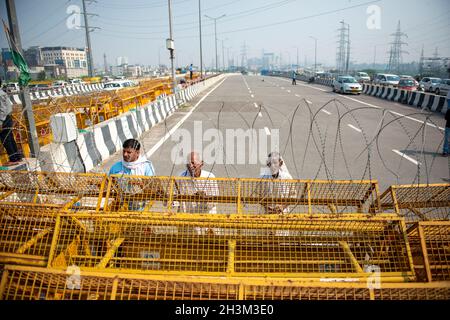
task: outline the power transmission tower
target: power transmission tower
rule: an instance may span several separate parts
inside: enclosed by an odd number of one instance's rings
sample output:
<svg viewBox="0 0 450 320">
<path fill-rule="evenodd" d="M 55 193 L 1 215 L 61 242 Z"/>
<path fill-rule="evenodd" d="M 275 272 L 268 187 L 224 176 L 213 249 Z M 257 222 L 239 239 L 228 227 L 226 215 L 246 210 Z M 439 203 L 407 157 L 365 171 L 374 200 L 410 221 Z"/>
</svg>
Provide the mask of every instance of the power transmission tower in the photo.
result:
<svg viewBox="0 0 450 320">
<path fill-rule="evenodd" d="M 104 69 L 106 75 L 108 72 L 108 67 L 106 54 L 105 52 L 103 56 L 104 60 Z"/>
<path fill-rule="evenodd" d="M 341 29 L 338 29 L 339 35 L 338 46 L 336 54 L 336 68 L 340 74 L 348 72 L 348 68 L 350 56 L 350 47 L 349 32 L 350 28 L 348 24 L 346 24 L 343 20 L 339 22 L 341 23 Z"/>
<path fill-rule="evenodd" d="M 87 12 L 86 7 L 86 1 L 90 2 L 88 3 L 97 2 L 94 0 L 82 0 L 83 10 L 84 21 L 85 25 L 81 27 L 85 28 L 86 36 L 87 55 L 88 73 L 89 77 L 93 77 L 94 71 L 94 67 L 92 51 L 91 43 L 90 38 L 90 33 L 94 31 L 96 29 L 101 29 L 98 27 L 89 27 L 88 18 L 88 16 L 99 16 L 96 14 L 92 14 Z"/>
<path fill-rule="evenodd" d="M 408 44 L 405 42 L 403 42 L 402 38 L 407 36 L 405 33 L 401 32 L 400 21 L 398 22 L 397 31 L 390 36 L 394 36 L 394 42 L 390 43 L 391 45 L 391 49 L 389 52 L 389 61 L 387 69 L 388 72 L 394 72 L 400 75 L 401 71 L 401 66 L 403 61 L 402 56 L 403 53 L 408 54 L 408 52 L 402 50 L 402 46 Z"/>
</svg>

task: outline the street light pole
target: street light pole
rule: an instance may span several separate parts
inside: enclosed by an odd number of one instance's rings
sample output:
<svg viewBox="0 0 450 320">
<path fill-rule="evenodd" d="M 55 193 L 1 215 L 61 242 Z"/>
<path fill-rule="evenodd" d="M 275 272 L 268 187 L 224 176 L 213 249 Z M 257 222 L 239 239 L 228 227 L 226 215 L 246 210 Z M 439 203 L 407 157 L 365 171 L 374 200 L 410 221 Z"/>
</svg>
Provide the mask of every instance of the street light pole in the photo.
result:
<svg viewBox="0 0 450 320">
<path fill-rule="evenodd" d="M 314 70 L 314 74 L 316 73 L 317 69 L 317 38 L 316 38 L 312 36 L 309 37 L 315 40 L 315 57 Z"/>
<path fill-rule="evenodd" d="M 200 46 L 200 78 L 204 77 L 203 76 L 203 66 L 202 49 L 202 36 L 201 11 L 201 0 L 198 0 L 199 14 L 199 28 Z"/>
<path fill-rule="evenodd" d="M 30 150 L 30 158 L 37 158 L 39 154 L 40 150 L 39 142 L 36 129 L 34 115 L 32 107 L 32 103 L 30 97 L 30 92 L 28 86 L 20 87 L 20 99 L 22 103 L 22 109 L 26 112 L 24 112 L 27 124 L 28 138 L 28 143 Z M 23 55 L 20 35 L 14 0 L 6 0 L 6 6 L 9 25 L 10 31 L 12 34 L 12 39 L 15 43 L 18 50 Z"/>
<path fill-rule="evenodd" d="M 167 48 L 170 52 L 171 65 L 172 83 L 173 89 L 173 93 L 175 93 L 176 87 L 175 69 L 174 66 L 174 44 L 172 26 L 172 12 L 171 8 L 172 4 L 172 0 L 168 0 L 169 20 L 169 34 L 170 32 L 169 38 L 167 42 Z"/>
<path fill-rule="evenodd" d="M 216 25 L 217 21 L 218 20 L 226 16 L 225 14 L 221 16 L 216 18 L 211 17 L 207 15 L 204 16 L 210 19 L 214 20 L 215 39 L 215 53 L 216 59 L 215 63 L 216 67 L 216 73 L 218 70 L 218 59 L 217 42 L 217 29 Z"/>
</svg>

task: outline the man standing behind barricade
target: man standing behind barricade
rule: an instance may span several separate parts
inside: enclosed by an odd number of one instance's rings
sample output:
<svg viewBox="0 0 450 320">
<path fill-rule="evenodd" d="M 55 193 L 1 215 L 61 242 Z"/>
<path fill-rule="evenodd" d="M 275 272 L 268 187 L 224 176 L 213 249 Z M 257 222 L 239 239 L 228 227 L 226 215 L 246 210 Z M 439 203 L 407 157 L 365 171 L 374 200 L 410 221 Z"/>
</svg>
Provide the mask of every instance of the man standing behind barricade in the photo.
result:
<svg viewBox="0 0 450 320">
<path fill-rule="evenodd" d="M 190 80 L 194 79 L 193 78 L 193 64 L 190 64 L 189 68 L 190 76 Z"/>
<path fill-rule="evenodd" d="M 295 196 L 296 192 L 294 186 L 288 183 L 276 182 L 274 181 L 269 183 L 262 183 L 262 185 L 259 193 L 262 198 L 261 203 L 265 210 L 265 213 L 272 214 L 288 213 L 288 204 L 278 203 L 271 200 L 271 198 L 287 198 Z M 278 152 L 271 152 L 268 156 L 266 163 L 266 167 L 261 174 L 260 179 L 284 180 L 292 180 L 292 177 L 288 171 L 283 159 Z"/>
<path fill-rule="evenodd" d="M 190 195 L 201 198 L 208 196 L 219 196 L 219 191 L 217 182 L 213 180 L 199 179 L 200 180 L 192 179 L 190 180 L 183 180 L 183 185 L 178 186 L 181 192 L 187 191 Z M 180 177 L 203 178 L 215 178 L 214 174 L 205 170 L 201 170 L 204 164 L 199 153 L 194 151 L 190 153 L 187 160 L 186 168 L 187 169 L 180 173 Z M 184 202 L 180 210 L 191 213 L 217 213 L 215 203 L 211 203 L 200 201 L 198 202 Z"/>
<path fill-rule="evenodd" d="M 18 150 L 14 137 L 12 130 L 13 126 L 13 121 L 11 116 L 12 108 L 12 104 L 9 99 L 7 95 L 3 90 L 1 86 L 1 79 L 0 82 L 0 136 L 1 142 L 5 149 L 9 157 L 9 161 L 4 165 L 8 166 L 12 166 L 20 163 L 23 158 L 23 156 Z"/>
<path fill-rule="evenodd" d="M 293 69 L 292 74 L 292 85 L 296 85 L 296 78 L 297 74 Z"/>
<path fill-rule="evenodd" d="M 123 144 L 123 160 L 116 163 L 112 166 L 109 172 L 109 175 L 119 174 L 133 176 L 155 176 L 155 171 L 153 165 L 146 157 L 146 156 L 140 153 L 141 147 L 140 143 L 135 139 L 128 139 Z M 137 195 L 142 189 L 142 183 L 137 179 L 137 180 L 125 178 L 118 182 L 120 189 L 129 196 Z M 136 201 L 130 200 L 128 203 L 128 210 L 136 210 L 143 211 L 146 201 Z"/>
</svg>

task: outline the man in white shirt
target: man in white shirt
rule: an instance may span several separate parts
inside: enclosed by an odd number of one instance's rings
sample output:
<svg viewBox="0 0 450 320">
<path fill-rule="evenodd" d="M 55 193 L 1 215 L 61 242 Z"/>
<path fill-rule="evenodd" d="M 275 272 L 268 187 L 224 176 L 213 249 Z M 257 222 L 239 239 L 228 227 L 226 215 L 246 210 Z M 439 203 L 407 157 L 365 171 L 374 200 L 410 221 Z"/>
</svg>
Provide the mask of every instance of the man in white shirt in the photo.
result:
<svg viewBox="0 0 450 320">
<path fill-rule="evenodd" d="M 177 187 L 179 193 L 201 197 L 210 196 L 219 196 L 219 189 L 216 181 L 208 179 L 210 178 L 215 178 L 214 174 L 205 170 L 201 170 L 204 164 L 198 152 L 193 151 L 189 154 L 186 168 L 187 169 L 180 173 L 180 177 L 203 178 L 207 179 L 196 179 L 186 180 L 178 181 Z M 215 203 L 199 202 L 183 202 L 183 211 L 191 213 L 217 213 Z"/>
<path fill-rule="evenodd" d="M 272 214 L 280 214 L 289 212 L 288 205 L 272 203 L 269 198 L 288 198 L 296 195 L 294 186 L 287 183 L 277 182 L 271 182 L 269 183 L 264 183 L 260 190 L 260 194 L 263 198 L 261 205 L 265 208 L 265 213 Z M 261 174 L 260 178 L 264 179 L 281 180 L 292 180 L 292 177 L 288 171 L 283 159 L 278 152 L 271 152 L 268 156 L 266 163 L 267 167 Z M 268 199 L 264 199 L 266 196 Z"/>
</svg>

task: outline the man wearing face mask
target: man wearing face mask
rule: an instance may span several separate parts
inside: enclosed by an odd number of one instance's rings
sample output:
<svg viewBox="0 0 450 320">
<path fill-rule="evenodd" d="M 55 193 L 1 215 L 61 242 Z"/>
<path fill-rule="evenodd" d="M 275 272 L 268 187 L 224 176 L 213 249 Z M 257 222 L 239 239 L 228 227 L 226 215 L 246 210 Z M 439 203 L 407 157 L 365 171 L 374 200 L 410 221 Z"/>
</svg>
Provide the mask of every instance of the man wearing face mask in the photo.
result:
<svg viewBox="0 0 450 320">
<path fill-rule="evenodd" d="M 183 177 L 200 178 L 215 178 L 214 174 L 205 170 L 201 170 L 204 164 L 198 152 L 193 152 L 189 153 L 185 170 L 179 174 Z M 216 181 L 203 179 L 197 180 L 193 179 L 186 183 L 190 193 L 198 197 L 213 196 L 219 195 L 218 185 Z M 185 212 L 194 213 L 216 213 L 216 208 L 215 203 L 197 202 L 187 202 L 183 204 Z"/>
<path fill-rule="evenodd" d="M 280 214 L 289 212 L 288 205 L 273 203 L 270 198 L 286 198 L 295 196 L 295 189 L 291 184 L 280 182 L 274 182 L 268 183 L 263 183 L 260 191 L 260 195 L 263 199 L 260 204 L 264 207 L 265 213 L 272 214 Z M 292 177 L 288 171 L 283 159 L 278 152 L 271 152 L 268 156 L 266 163 L 266 167 L 261 174 L 260 179 L 284 180 L 292 180 Z"/>
</svg>

